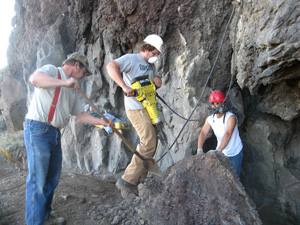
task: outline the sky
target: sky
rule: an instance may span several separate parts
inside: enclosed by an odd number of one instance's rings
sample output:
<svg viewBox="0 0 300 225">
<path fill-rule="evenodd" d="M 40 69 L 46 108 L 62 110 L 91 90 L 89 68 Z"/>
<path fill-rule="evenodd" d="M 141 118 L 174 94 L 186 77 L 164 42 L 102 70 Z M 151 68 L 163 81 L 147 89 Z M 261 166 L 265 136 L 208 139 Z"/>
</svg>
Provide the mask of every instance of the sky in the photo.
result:
<svg viewBox="0 0 300 225">
<path fill-rule="evenodd" d="M 6 54 L 9 41 L 9 37 L 12 30 L 11 21 L 15 14 L 14 9 L 15 0 L 8 0 L 4 1 L 2 0 L 0 10 L 0 27 L 1 32 L 0 39 L 0 69 L 1 69 L 7 65 L 7 63 Z"/>
</svg>

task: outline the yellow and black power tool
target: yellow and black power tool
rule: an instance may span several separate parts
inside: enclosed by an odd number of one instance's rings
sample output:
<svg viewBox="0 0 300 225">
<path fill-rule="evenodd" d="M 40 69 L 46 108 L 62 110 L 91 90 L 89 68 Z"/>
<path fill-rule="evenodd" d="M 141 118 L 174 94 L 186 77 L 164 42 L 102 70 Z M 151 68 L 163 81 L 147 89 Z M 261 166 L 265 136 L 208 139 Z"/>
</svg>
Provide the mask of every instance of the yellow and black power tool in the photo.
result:
<svg viewBox="0 0 300 225">
<path fill-rule="evenodd" d="M 134 95 L 137 99 L 137 100 L 141 102 L 144 108 L 146 108 L 152 123 L 157 129 L 158 135 L 158 137 L 163 145 L 166 146 L 167 144 L 167 139 L 165 134 L 162 129 L 162 123 L 156 104 L 156 88 L 150 77 L 150 76 L 145 75 L 147 76 L 142 76 L 135 78 L 131 81 L 131 88 L 135 90 L 135 95 Z"/>
</svg>

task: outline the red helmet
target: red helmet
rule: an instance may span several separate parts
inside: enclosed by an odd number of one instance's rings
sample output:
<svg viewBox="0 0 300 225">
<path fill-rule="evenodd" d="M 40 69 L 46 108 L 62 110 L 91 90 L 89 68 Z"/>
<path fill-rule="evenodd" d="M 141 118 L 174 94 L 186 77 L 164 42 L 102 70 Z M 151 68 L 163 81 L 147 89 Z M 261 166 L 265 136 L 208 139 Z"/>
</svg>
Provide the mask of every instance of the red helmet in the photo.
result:
<svg viewBox="0 0 300 225">
<path fill-rule="evenodd" d="M 226 100 L 223 93 L 221 91 L 217 90 L 213 91 L 210 95 L 209 100 L 209 102 L 216 102 L 216 103 L 220 102 L 224 102 Z"/>
</svg>

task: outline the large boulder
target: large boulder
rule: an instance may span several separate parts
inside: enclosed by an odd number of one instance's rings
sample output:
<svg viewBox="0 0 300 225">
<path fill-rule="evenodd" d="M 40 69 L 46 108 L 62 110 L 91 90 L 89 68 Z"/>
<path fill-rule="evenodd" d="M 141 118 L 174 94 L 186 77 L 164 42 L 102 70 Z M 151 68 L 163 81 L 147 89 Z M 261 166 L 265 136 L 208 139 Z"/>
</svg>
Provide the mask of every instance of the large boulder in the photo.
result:
<svg viewBox="0 0 300 225">
<path fill-rule="evenodd" d="M 139 185 L 139 190 L 142 201 L 141 206 L 140 215 L 148 219 L 153 225 L 166 224 L 164 225 L 181 224 L 220 224 L 224 225 L 231 224 L 255 224 L 257 225 L 262 224 L 254 205 L 237 176 L 227 157 L 220 152 L 216 153 L 201 153 L 195 156 L 185 158 L 177 163 L 166 171 L 161 178 L 153 179 L 143 185 Z"/>
</svg>

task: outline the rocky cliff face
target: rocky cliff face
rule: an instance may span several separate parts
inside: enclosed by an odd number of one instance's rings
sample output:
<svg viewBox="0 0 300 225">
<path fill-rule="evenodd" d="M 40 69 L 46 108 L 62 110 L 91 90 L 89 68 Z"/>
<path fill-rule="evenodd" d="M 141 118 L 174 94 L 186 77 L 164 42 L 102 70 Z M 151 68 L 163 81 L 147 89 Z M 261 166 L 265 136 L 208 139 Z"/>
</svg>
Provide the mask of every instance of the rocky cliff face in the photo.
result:
<svg viewBox="0 0 300 225">
<path fill-rule="evenodd" d="M 8 54 L 8 67 L 1 71 L 1 102 L 0 107 L 6 123 L 8 131 L 13 132 L 22 129 L 22 123 L 33 89 L 28 83 L 28 77 L 37 67 L 49 63 L 59 66 L 69 52 L 79 51 L 87 55 L 94 75 L 83 80 L 82 88 L 90 99 L 102 110 L 112 111 L 118 118 L 126 120 L 123 103 L 123 95 L 120 90 L 107 74 L 105 67 L 108 62 L 128 52 L 138 52 L 139 45 L 145 36 L 152 33 L 159 34 L 165 42 L 164 51 L 157 65 L 163 80 L 163 87 L 157 92 L 175 111 L 187 118 L 194 112 L 192 118 L 200 121 L 186 123 L 158 101 L 170 147 L 174 143 L 171 154 L 176 162 L 195 153 L 198 135 L 205 118 L 211 113 L 207 99 L 211 91 L 217 89 L 226 93 L 231 110 L 238 116 L 241 134 L 244 145 L 244 161 L 241 181 L 256 204 L 261 217 L 267 223 L 277 222 L 292 224 L 300 221 L 299 203 L 300 181 L 299 165 L 300 161 L 299 145 L 300 137 L 300 64 L 299 60 L 300 36 L 300 4 L 298 0 L 253 1 L 245 0 L 240 4 L 234 1 L 159 0 L 155 1 L 131 0 L 124 1 L 54 0 L 16 0 L 16 17 L 13 21 L 15 28 L 12 34 Z M 104 130 L 86 127 L 72 118 L 63 133 L 64 168 L 76 167 L 84 171 L 109 172 L 113 174 L 123 171 L 130 159 L 131 154 L 116 136 L 107 136 Z M 134 130 L 122 132 L 135 145 L 138 141 Z M 163 171 L 172 164 L 167 154 L 159 163 Z M 215 148 L 213 135 L 207 140 L 206 150 Z M 222 46 L 219 50 L 227 24 L 230 20 L 229 27 Z M 166 150 L 159 148 L 157 158 Z"/>
</svg>

